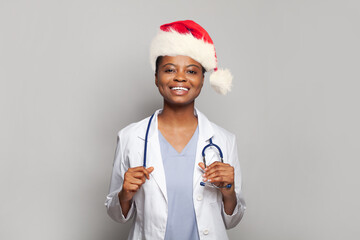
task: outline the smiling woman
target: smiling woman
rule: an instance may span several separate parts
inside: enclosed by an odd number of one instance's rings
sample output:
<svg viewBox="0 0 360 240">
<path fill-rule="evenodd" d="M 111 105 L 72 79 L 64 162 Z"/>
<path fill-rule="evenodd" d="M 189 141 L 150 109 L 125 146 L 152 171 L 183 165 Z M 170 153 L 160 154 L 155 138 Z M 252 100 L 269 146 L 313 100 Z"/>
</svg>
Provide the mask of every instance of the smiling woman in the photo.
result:
<svg viewBox="0 0 360 240">
<path fill-rule="evenodd" d="M 164 99 L 164 106 L 169 104 L 178 105 L 185 104 L 189 104 L 193 103 L 200 93 L 203 85 L 204 79 L 204 75 L 202 72 L 202 68 L 201 64 L 189 57 L 185 56 L 164 56 L 159 64 L 160 66 L 158 70 L 155 74 L 155 83 Z"/>
<path fill-rule="evenodd" d="M 155 83 L 163 99 L 163 108 L 156 111 L 154 115 L 124 128 L 118 134 L 118 141 L 109 193 L 105 203 L 108 213 L 115 221 L 124 222 L 135 216 L 134 223 L 128 239 L 202 239 L 205 235 L 207 239 L 227 239 L 226 229 L 234 227 L 239 223 L 246 209 L 241 190 L 241 175 L 236 146 L 235 136 L 224 129 L 211 122 L 199 111 L 195 108 L 195 100 L 201 92 L 206 71 L 212 71 L 210 78 L 211 85 L 218 93 L 225 94 L 230 90 L 232 77 L 228 70 L 217 69 L 217 60 L 212 40 L 204 28 L 192 21 L 186 20 L 162 25 L 158 34 L 153 40 L 151 48 L 151 61 L 155 74 Z M 205 160 L 205 151 L 210 157 Z M 143 162 L 136 156 L 143 156 Z"/>
</svg>

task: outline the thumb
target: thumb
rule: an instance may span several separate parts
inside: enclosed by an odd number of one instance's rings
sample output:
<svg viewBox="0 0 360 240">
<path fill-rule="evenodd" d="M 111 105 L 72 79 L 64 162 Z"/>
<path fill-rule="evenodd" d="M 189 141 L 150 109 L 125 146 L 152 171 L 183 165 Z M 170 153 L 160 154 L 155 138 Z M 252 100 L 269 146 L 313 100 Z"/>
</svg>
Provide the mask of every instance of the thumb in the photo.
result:
<svg viewBox="0 0 360 240">
<path fill-rule="evenodd" d="M 149 174 L 154 170 L 154 167 L 150 167 L 145 170 L 147 170 Z"/>
<path fill-rule="evenodd" d="M 203 162 L 201 162 L 198 164 L 200 168 L 201 167 L 204 171 L 205 167 L 205 166 Z"/>
</svg>

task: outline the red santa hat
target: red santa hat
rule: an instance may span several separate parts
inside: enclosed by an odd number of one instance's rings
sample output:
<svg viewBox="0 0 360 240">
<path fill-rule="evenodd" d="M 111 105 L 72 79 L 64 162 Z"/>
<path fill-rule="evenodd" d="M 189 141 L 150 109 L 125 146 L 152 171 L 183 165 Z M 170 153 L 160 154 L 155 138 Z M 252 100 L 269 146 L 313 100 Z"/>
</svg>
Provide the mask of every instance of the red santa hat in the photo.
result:
<svg viewBox="0 0 360 240">
<path fill-rule="evenodd" d="M 190 57 L 198 62 L 208 71 L 213 71 L 210 76 L 210 84 L 215 90 L 217 92 L 224 95 L 231 90 L 233 76 L 228 69 L 218 69 L 217 64 L 217 58 L 213 42 L 206 30 L 192 20 L 185 20 L 183 21 L 177 21 L 160 26 L 160 30 L 151 43 L 150 53 L 150 57 L 153 70 L 155 71 L 156 67 L 156 59 L 160 56 L 171 56 L 182 55 Z"/>
</svg>

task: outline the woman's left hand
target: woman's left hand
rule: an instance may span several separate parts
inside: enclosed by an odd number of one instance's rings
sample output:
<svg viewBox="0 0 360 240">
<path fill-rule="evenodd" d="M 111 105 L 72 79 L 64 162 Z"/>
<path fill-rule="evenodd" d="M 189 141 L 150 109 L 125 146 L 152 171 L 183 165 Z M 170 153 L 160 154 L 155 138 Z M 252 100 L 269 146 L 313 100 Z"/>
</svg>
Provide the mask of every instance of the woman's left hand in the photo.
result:
<svg viewBox="0 0 360 240">
<path fill-rule="evenodd" d="M 223 197 L 232 196 L 234 193 L 234 168 L 230 165 L 226 163 L 216 162 L 214 162 L 210 165 L 205 168 L 204 162 L 200 162 L 199 165 L 204 171 L 203 177 L 203 181 L 205 182 L 207 181 L 212 183 L 216 185 L 217 186 L 225 186 L 229 184 L 232 184 L 231 188 L 219 188 L 223 196 Z"/>
</svg>

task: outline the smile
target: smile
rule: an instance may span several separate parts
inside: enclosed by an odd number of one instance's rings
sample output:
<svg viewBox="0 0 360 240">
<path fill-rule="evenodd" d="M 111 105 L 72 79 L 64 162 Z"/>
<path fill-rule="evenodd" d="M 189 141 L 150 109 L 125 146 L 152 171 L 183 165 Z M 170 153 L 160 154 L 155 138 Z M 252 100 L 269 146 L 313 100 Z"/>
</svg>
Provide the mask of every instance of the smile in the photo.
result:
<svg viewBox="0 0 360 240">
<path fill-rule="evenodd" d="M 172 87 L 169 89 L 174 90 L 178 90 L 185 91 L 189 91 L 189 89 L 184 87 Z"/>
</svg>

